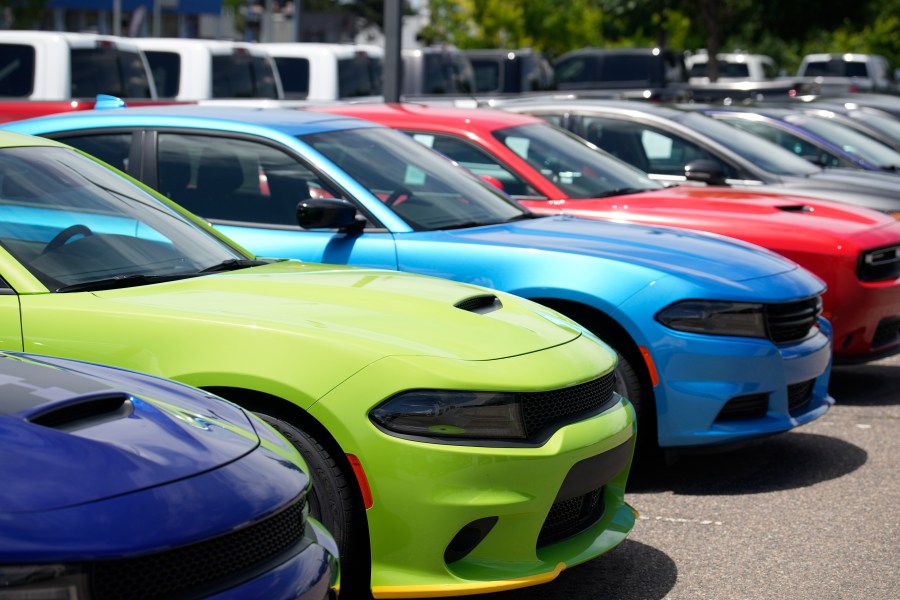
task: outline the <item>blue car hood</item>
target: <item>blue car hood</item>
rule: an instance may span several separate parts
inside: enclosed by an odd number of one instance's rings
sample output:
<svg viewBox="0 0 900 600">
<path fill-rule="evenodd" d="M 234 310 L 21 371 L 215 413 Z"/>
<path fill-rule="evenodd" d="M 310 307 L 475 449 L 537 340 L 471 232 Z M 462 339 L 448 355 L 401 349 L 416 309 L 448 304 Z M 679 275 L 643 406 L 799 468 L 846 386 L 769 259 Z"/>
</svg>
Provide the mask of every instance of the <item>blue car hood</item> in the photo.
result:
<svg viewBox="0 0 900 600">
<path fill-rule="evenodd" d="M 764 248 L 720 235 L 678 228 L 660 227 L 587 219 L 565 216 L 556 216 L 514 222 L 502 225 L 451 231 L 456 241 L 487 245 L 512 246 L 588 256 L 638 265 L 667 275 L 735 281 L 743 281 L 776 275 L 798 269 L 797 264 Z"/>
<path fill-rule="evenodd" d="M 179 384 L 113 368 L 43 357 L 33 358 L 1 354 L 0 363 L 0 482 L 0 515 L 44 511 L 92 502 L 184 479 L 225 465 L 254 450 L 260 442 L 246 414 L 235 406 Z"/>
</svg>

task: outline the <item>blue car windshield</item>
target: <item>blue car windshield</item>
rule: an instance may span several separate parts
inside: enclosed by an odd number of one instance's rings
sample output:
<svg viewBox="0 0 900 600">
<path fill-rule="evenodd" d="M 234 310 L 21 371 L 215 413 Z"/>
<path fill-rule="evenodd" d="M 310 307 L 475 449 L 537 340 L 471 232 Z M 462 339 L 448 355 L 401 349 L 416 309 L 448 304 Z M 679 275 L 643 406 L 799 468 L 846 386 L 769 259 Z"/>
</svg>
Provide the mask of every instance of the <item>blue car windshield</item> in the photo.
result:
<svg viewBox="0 0 900 600">
<path fill-rule="evenodd" d="M 662 184 L 650 179 L 645 173 L 634 167 L 609 155 L 592 144 L 575 135 L 551 125 L 542 123 L 504 129 L 493 132 L 492 135 L 550 181 L 570 198 L 581 199 L 607 197 L 662 188 Z"/>
<path fill-rule="evenodd" d="M 14 147 L 0 150 L 0 245 L 51 291 L 67 291 L 121 287 L 197 275 L 204 270 L 249 259 L 122 176 L 70 149 L 49 147 Z"/>
<path fill-rule="evenodd" d="M 531 216 L 529 211 L 491 186 L 436 152 L 428 150 L 407 135 L 390 128 L 365 128 L 326 132 L 301 136 L 301 140 L 310 145 L 333 162 L 416 230 L 422 231 L 450 229 L 502 223 Z"/>
<path fill-rule="evenodd" d="M 697 113 L 687 112 L 677 116 L 675 120 L 687 127 L 707 136 L 736 154 L 753 163 L 767 172 L 782 175 L 808 176 L 823 170 L 803 158 L 783 148 L 772 142 L 705 115 Z"/>
</svg>

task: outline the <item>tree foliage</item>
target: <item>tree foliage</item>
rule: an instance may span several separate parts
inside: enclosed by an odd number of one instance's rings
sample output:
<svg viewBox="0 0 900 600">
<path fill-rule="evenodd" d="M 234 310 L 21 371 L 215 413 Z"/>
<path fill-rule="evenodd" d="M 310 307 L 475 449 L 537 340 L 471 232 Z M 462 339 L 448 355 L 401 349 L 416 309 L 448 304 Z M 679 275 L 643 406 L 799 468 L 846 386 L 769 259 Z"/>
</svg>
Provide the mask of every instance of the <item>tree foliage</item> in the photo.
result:
<svg viewBox="0 0 900 600">
<path fill-rule="evenodd" d="M 842 0 L 690 0 L 574 0 L 564 3 L 552 0 L 429 0 L 432 24 L 423 32 L 427 41 L 451 43 L 462 48 L 488 47 L 499 48 L 531 47 L 553 56 L 584 46 L 608 47 L 662 45 L 677 49 L 740 50 L 771 55 L 790 72 L 795 70 L 804 54 L 814 52 L 858 52 L 884 54 L 895 67 L 900 67 L 900 0 L 863 0 L 853 3 Z"/>
</svg>

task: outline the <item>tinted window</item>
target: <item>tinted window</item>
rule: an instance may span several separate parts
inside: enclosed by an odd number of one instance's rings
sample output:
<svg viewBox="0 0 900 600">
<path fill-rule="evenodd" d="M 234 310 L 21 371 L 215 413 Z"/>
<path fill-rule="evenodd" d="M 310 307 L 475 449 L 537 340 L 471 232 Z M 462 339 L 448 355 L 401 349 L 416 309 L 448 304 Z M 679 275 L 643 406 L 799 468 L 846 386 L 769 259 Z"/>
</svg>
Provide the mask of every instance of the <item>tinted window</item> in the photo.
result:
<svg viewBox="0 0 900 600">
<path fill-rule="evenodd" d="M 362 96 L 378 95 L 382 94 L 382 60 L 370 57 L 366 53 L 359 52 L 353 58 L 338 60 L 338 94 L 340 98 L 346 98 Z"/>
<path fill-rule="evenodd" d="M 797 135 L 771 124 L 743 119 L 722 117 L 720 120 L 772 142 L 809 161 L 824 166 L 837 167 L 840 162 L 838 158 L 821 150 L 815 145 Z"/>
<path fill-rule="evenodd" d="M 309 92 L 309 60 L 305 58 L 283 57 L 275 57 L 274 60 L 278 70 L 284 92 L 285 98 L 292 99 L 306 99 Z"/>
<path fill-rule="evenodd" d="M 327 184 L 297 160 L 273 147 L 252 141 L 209 136 L 160 133 L 158 139 L 158 190 L 196 214 L 208 219 L 217 220 L 296 226 L 296 207 L 299 202 L 309 198 L 313 189 L 320 195 L 333 196 L 337 195 Z"/>
<path fill-rule="evenodd" d="M 94 97 L 98 94 L 107 94 L 127 98 L 151 98 L 151 90 L 148 75 L 141 55 L 137 52 L 121 50 L 112 44 L 101 43 L 92 48 L 73 48 L 70 53 L 71 71 L 71 97 L 76 98 Z"/>
<path fill-rule="evenodd" d="M 500 71 L 500 64 L 494 59 L 474 59 L 470 59 L 473 67 L 476 85 L 476 91 L 481 92 L 491 92 L 500 90 L 501 86 Z"/>
<path fill-rule="evenodd" d="M 221 55 L 214 55 L 212 59 L 212 71 L 213 79 L 212 98 L 278 98 L 274 67 L 267 57 L 253 55 L 240 51 L 231 54 Z"/>
<path fill-rule="evenodd" d="M 495 158 L 471 143 L 455 136 L 426 133 L 410 133 L 415 140 L 450 158 L 475 174 L 486 179 L 510 195 L 521 197 L 540 197 L 540 193 L 526 181 L 500 163 Z"/>
<path fill-rule="evenodd" d="M 706 159 L 713 160 L 722 167 L 728 177 L 735 177 L 736 170 L 731 166 L 718 159 L 698 145 L 665 131 L 648 126 L 641 123 L 600 117 L 584 116 L 583 123 L 586 139 L 620 159 L 645 172 L 660 175 L 683 176 L 685 164 L 698 159 Z"/>
<path fill-rule="evenodd" d="M 6 44 L 0 44 L 0 96 L 11 97 L 26 97 L 32 94 L 34 84 L 35 52 L 33 47 L 28 45 Z"/>
<path fill-rule="evenodd" d="M 155 51 L 145 51 L 145 55 L 149 64 L 152 73 L 159 97 L 164 98 L 173 98 L 177 96 L 179 91 L 180 73 L 181 62 L 180 57 L 177 53 L 173 52 Z"/>
<path fill-rule="evenodd" d="M 573 135 L 545 124 L 537 124 L 499 130 L 492 133 L 496 138 L 571 198 L 590 198 L 620 194 L 625 190 L 639 190 L 656 189 L 660 186 L 632 167 L 611 159 L 607 154 L 600 152 L 588 145 L 581 139 Z"/>
<path fill-rule="evenodd" d="M 56 139 L 81 150 L 123 171 L 128 172 L 128 168 L 132 134 L 126 133 L 88 135 L 57 137 Z"/>
<path fill-rule="evenodd" d="M 473 91 L 475 86 L 471 65 L 467 58 L 449 53 L 424 54 L 425 86 L 424 93 L 440 94 L 469 93 Z"/>
</svg>

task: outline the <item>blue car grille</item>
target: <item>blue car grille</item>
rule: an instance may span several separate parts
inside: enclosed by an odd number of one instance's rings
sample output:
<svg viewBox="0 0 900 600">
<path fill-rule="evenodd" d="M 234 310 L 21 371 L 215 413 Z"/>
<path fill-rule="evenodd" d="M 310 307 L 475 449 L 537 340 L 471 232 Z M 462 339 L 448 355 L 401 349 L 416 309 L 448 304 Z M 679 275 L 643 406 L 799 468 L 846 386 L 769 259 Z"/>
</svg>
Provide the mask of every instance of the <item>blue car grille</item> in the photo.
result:
<svg viewBox="0 0 900 600">
<path fill-rule="evenodd" d="M 784 343 L 802 340 L 807 337 L 815 325 L 822 311 L 822 302 L 821 297 L 818 296 L 801 301 L 766 305 L 766 319 L 769 338 L 776 343 Z"/>
<path fill-rule="evenodd" d="M 547 436 L 562 426 L 603 410 L 614 400 L 615 374 L 612 372 L 595 380 L 566 388 L 542 392 L 532 392 L 519 394 L 527 437 L 531 440 Z"/>
<path fill-rule="evenodd" d="M 251 525 L 205 541 L 152 554 L 123 560 L 98 561 L 86 566 L 90 575 L 94 598 L 101 600 L 127 598 L 135 600 L 178 597 L 185 598 L 204 597 L 254 576 L 272 561 L 284 555 L 304 539 L 305 521 L 304 511 L 306 499 L 305 494 L 279 512 Z"/>
</svg>

